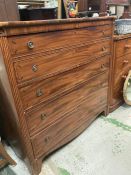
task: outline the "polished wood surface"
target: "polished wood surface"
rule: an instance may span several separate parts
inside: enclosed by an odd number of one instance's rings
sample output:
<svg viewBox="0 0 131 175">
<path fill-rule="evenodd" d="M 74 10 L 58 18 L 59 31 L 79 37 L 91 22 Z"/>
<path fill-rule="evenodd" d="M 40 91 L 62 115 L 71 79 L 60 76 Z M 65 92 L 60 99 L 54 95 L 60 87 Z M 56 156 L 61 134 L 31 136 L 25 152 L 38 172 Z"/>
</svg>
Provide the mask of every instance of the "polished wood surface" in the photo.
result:
<svg viewBox="0 0 131 175">
<path fill-rule="evenodd" d="M 40 109 L 38 105 L 38 109 L 32 112 L 27 112 L 29 116 L 28 119 L 28 123 L 31 127 L 33 130 L 35 126 L 36 127 L 39 129 L 42 127 L 39 127 L 44 125 L 41 122 L 41 121 L 46 122 L 47 120 L 47 126 L 48 124 L 48 119 L 51 123 L 53 120 L 53 115 L 55 115 L 54 119 L 59 117 L 61 115 L 59 114 L 58 116 L 58 111 L 62 112 L 62 114 L 63 114 L 67 113 L 67 108 L 68 108 L 74 109 L 73 108 L 73 106 L 75 106 L 79 104 L 81 99 L 77 98 L 78 99 L 73 99 L 73 95 L 76 95 L 72 92 L 75 90 L 76 92 L 78 87 L 79 88 L 83 85 L 87 83 L 87 82 L 86 78 L 83 82 L 82 79 L 84 77 L 81 77 L 81 83 L 79 82 L 70 89 L 68 90 L 64 93 L 64 92 L 59 95 L 60 99 L 59 101 L 61 101 L 59 105 L 58 100 L 55 100 L 56 98 L 53 99 L 56 101 L 51 102 L 50 105 L 45 105 L 48 103 L 46 102 L 44 107 L 42 104 L 42 108 L 40 104 Z M 95 82 L 93 85 L 93 82 L 91 82 L 92 84 L 92 86 L 89 86 L 87 92 L 86 92 L 87 94 L 91 93 L 92 90 L 93 92 L 93 87 L 95 88 L 98 86 L 95 83 L 98 83 L 99 85 L 99 82 Z M 107 66 L 105 63 L 105 68 L 99 68 L 101 69 L 101 74 L 104 70 L 106 72 L 109 68 L 109 58 L 108 61 Z M 67 106 L 68 107 L 66 108 L 63 107 L 65 106 L 63 105 L 68 102 Z M 98 74 L 95 72 L 94 76 L 92 73 L 92 77 L 94 77 Z M 68 95 L 71 95 L 68 93 L 72 93 L 72 97 Z M 66 97 L 63 98 L 63 94 L 64 95 L 66 95 Z M 52 115 L 52 118 L 48 117 L 51 115 Z M 46 115 L 44 117 L 43 114 L 45 114 Z M 39 125 L 36 125 L 36 121 L 37 123 Z M 44 128 L 46 124 L 45 122 L 44 126 Z M 78 93 L 81 93 L 81 91 L 79 90 L 80 92 Z M 62 102 L 62 98 L 63 100 L 64 101 Z M 59 88 L 58 91 L 60 91 Z M 72 103 L 69 102 L 72 101 Z M 57 106 L 60 105 L 60 107 Z M 79 77 L 74 77 L 77 78 Z M 47 119 L 46 117 L 47 114 Z M 103 83 L 102 85 L 104 85 Z M 100 75 L 100 72 L 99 73 Z M 87 77 L 88 79 L 88 76 Z M 83 93 L 84 95 L 84 92 Z M 74 101 L 74 104 L 73 103 Z M 44 112 L 45 110 L 45 113 Z M 103 71 L 102 70 L 103 69 Z"/>
<path fill-rule="evenodd" d="M 104 71 L 105 70 L 109 69 L 109 59 L 106 58 L 106 57 L 102 57 L 98 59 L 100 60 L 89 60 L 94 62 L 89 62 L 73 69 L 67 71 L 44 80 L 45 81 L 42 80 L 36 84 L 36 82 L 33 83 L 22 87 L 20 87 L 20 93 L 23 103 L 24 108 L 27 109 L 33 106 L 48 100 L 59 95 L 59 96 L 68 92 L 71 91 L 74 87 L 79 85 L 94 76 Z M 42 95 L 38 97 L 37 94 L 39 90 L 44 93 Z M 32 89 L 32 91 L 29 90 Z"/>
<path fill-rule="evenodd" d="M 63 54 L 67 53 L 66 48 L 70 51 L 78 45 L 79 45 L 79 49 L 83 48 L 85 42 L 85 48 L 90 42 L 90 47 L 93 47 L 93 43 L 94 44 L 96 39 L 103 39 L 106 37 L 110 37 L 111 33 L 110 27 L 109 24 L 102 26 L 97 26 L 94 24 L 95 26 L 91 25 L 93 26 L 86 27 L 82 29 L 81 28 L 76 30 L 68 30 L 57 32 L 59 31 L 54 31 L 49 33 L 35 34 L 28 36 L 12 37 L 9 39 L 12 55 L 14 57 L 20 59 L 22 58 L 23 60 L 23 57 L 19 58 L 19 56 L 27 54 L 27 55 L 31 55 L 37 53 L 39 53 L 39 51 L 43 52 L 47 52 L 45 55 L 49 55 L 48 54 L 48 51 L 51 51 L 53 52 L 51 53 L 58 56 L 58 53 L 56 51 L 56 49 L 62 49 L 64 48 L 66 50 L 63 50 Z M 33 44 L 33 49 L 31 49 L 28 47 L 26 46 L 30 43 L 28 42 L 32 42 Z M 88 41 L 84 36 L 84 35 L 88 35 Z M 49 41 L 47 45 L 45 41 Z M 93 41 L 91 44 L 90 41 Z M 89 53 L 91 54 L 90 50 Z M 66 39 L 69 38 L 69 40 Z M 57 36 L 57 41 L 56 39 Z M 69 37 L 70 35 L 70 39 Z"/>
<path fill-rule="evenodd" d="M 108 81 L 107 80 L 108 72 L 100 76 L 100 75 L 94 79 L 93 79 L 86 84 L 85 84 L 81 87 L 75 91 L 62 98 L 57 101 L 54 102 L 57 107 L 58 110 L 61 110 L 61 108 L 65 108 L 65 103 L 67 103 L 68 104 L 66 113 L 63 117 L 59 115 L 62 115 L 63 110 L 58 113 L 60 119 L 48 127 L 48 128 L 41 132 L 37 136 L 32 138 L 33 147 L 35 154 L 36 157 L 41 157 L 41 155 L 45 155 L 46 156 L 50 151 L 50 149 L 56 149 L 59 145 L 60 141 L 67 137 L 70 133 L 75 132 L 75 130 L 81 126 L 84 122 L 87 122 L 91 120 L 93 116 L 96 116 L 106 108 L 107 96 Z M 94 110 L 94 106 L 97 106 L 97 109 Z M 74 99 L 75 95 L 76 96 L 78 97 Z M 66 138 L 64 142 L 66 143 Z"/>
<path fill-rule="evenodd" d="M 110 46 L 109 48 L 111 41 L 109 40 L 104 40 L 103 42 L 99 42 L 97 43 L 95 49 L 94 47 L 94 43 L 89 44 L 85 45 L 85 42 L 83 45 L 79 46 L 77 46 L 78 50 L 76 50 L 76 47 L 67 49 L 63 49 L 57 53 L 53 53 L 49 55 L 38 55 L 34 57 L 31 59 L 24 61 L 25 60 L 15 62 L 14 64 L 14 68 L 16 72 L 17 82 L 21 84 L 21 83 L 25 83 L 25 81 L 30 81 L 34 80 L 38 78 L 40 79 L 44 79 L 53 75 L 55 75 L 64 71 L 67 71 L 78 66 L 78 64 L 82 64 L 81 65 L 88 62 L 92 59 L 93 59 L 92 54 L 93 51 L 95 56 L 95 57 L 100 56 L 107 53 L 110 53 Z M 72 48 L 75 51 L 73 52 L 72 53 Z M 91 58 L 87 59 L 87 57 L 88 56 Z M 85 49 L 88 47 L 88 50 Z M 69 63 L 71 62 L 72 64 Z M 35 71 L 34 69 L 35 66 Z"/>
<path fill-rule="evenodd" d="M 30 170 L 33 175 L 38 175 L 41 170 L 42 160 L 50 153 L 72 140 L 88 127 L 91 122 L 101 113 L 108 114 L 109 86 L 109 81 L 110 63 L 112 51 L 112 46 L 113 26 L 114 18 L 110 17 L 102 17 L 104 18 L 82 19 L 74 19 L 47 21 L 41 21 L 0 23 L 0 30 L 2 31 L 0 39 L 1 46 L 0 61 L 1 91 L 0 91 L 3 96 L 3 102 L 6 106 L 7 114 L 2 125 L 6 125 L 9 121 L 8 131 L 4 131 L 8 141 L 12 146 L 17 154 L 21 156 L 27 163 Z M 10 126 L 12 132 L 10 132 Z"/>
<path fill-rule="evenodd" d="M 114 53 L 112 61 L 111 77 L 111 81 L 110 85 L 111 91 L 110 97 L 109 110 L 111 112 L 116 109 L 124 102 L 123 97 L 123 88 L 126 77 L 127 76 L 129 71 L 131 68 L 131 59 L 130 61 L 131 53 L 131 35 L 129 34 L 125 35 L 115 35 L 114 38 Z"/>
</svg>

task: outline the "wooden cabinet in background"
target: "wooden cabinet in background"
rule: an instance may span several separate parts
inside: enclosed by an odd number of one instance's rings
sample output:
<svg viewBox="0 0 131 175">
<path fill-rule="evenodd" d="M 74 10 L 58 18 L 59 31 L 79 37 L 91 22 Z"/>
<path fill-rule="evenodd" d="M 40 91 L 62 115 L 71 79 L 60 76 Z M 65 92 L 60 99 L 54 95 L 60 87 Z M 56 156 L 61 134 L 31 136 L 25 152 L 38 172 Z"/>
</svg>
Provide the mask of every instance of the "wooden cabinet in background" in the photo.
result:
<svg viewBox="0 0 131 175">
<path fill-rule="evenodd" d="M 109 111 L 111 112 L 118 108 L 124 101 L 123 98 L 123 88 L 126 77 L 127 76 L 129 71 L 131 68 L 131 35 L 129 34 L 130 35 L 126 34 L 128 35 L 115 35 L 114 38 L 114 55 L 112 61 L 111 78 L 110 88 L 111 88 Z"/>
<path fill-rule="evenodd" d="M 84 11 L 88 11 L 88 1 L 86 0 L 79 0 L 78 3 L 78 11 L 80 12 Z"/>
<path fill-rule="evenodd" d="M 19 13 L 17 5 L 17 1 L 15 0 L 0 0 L 0 21 L 18 21 L 19 19 Z"/>
</svg>

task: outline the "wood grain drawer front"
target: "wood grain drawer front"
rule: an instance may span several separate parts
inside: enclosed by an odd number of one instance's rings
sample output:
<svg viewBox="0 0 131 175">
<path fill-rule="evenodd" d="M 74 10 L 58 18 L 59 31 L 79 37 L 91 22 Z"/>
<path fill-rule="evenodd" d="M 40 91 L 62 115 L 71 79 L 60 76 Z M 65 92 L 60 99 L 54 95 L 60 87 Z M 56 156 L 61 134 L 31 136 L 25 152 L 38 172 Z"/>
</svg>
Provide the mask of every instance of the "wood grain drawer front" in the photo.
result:
<svg viewBox="0 0 131 175">
<path fill-rule="evenodd" d="M 43 128 L 45 128 L 56 120 L 69 113 L 73 110 L 79 106 L 79 104 L 86 100 L 89 95 L 94 93 L 96 91 L 102 91 L 99 95 L 102 99 L 103 102 L 103 99 L 106 105 L 107 90 L 108 82 L 108 72 L 106 72 L 102 74 L 92 79 L 91 79 L 87 82 L 82 84 L 70 93 L 58 99 L 44 105 L 41 105 L 36 111 L 35 109 L 31 112 L 27 113 L 27 115 L 26 117 L 29 130 L 30 134 L 32 135 L 36 132 L 37 132 Z M 88 101 L 87 105 L 89 105 L 90 101 Z M 101 99 L 98 96 L 99 100 Z"/>
<path fill-rule="evenodd" d="M 52 76 L 79 66 L 86 63 L 91 62 L 94 58 L 95 57 L 99 57 L 103 55 L 106 55 L 110 53 L 110 48 L 111 40 L 104 40 L 106 41 L 101 41 L 95 44 L 93 43 L 90 45 L 85 45 L 78 48 L 71 49 L 65 50 L 62 52 L 60 52 L 48 55 L 37 55 L 36 57 L 32 57 L 32 59 L 26 60 L 18 61 L 14 63 L 14 67 L 16 72 L 16 75 L 18 83 L 22 83 L 25 81 L 33 81 L 38 78 L 42 78 L 43 79 Z"/>
<path fill-rule="evenodd" d="M 30 119 L 28 122 L 28 126 L 30 126 L 30 131 L 33 130 L 37 129 L 43 125 L 43 127 L 52 122 L 53 123 L 54 119 L 59 118 L 57 117 L 61 118 L 55 122 L 44 130 L 39 134 L 38 134 L 32 138 L 32 141 L 34 149 L 35 156 L 38 157 L 44 154 L 45 154 L 53 148 L 63 140 L 70 134 L 75 130 L 78 128 L 87 121 L 94 119 L 98 113 L 100 113 L 105 109 L 107 102 L 107 86 L 105 82 L 107 79 L 107 75 L 101 75 L 103 76 L 98 76 L 96 79 L 75 92 L 64 97 L 59 101 L 55 102 L 49 106 L 49 110 L 48 107 L 43 108 L 43 111 L 48 110 L 47 114 L 47 118 L 42 124 L 41 119 L 39 119 L 40 112 L 38 112 L 33 116 L 32 114 L 32 120 L 30 115 Z M 61 116 L 65 113 L 67 114 L 63 116 L 64 117 Z M 31 125 L 31 123 L 35 123 L 32 126 Z M 55 109 L 51 109 L 54 108 L 55 106 Z M 103 86 L 101 85 L 104 84 Z"/>
<path fill-rule="evenodd" d="M 119 57 L 124 55 L 127 54 L 131 53 L 131 38 L 127 38 L 129 39 L 119 40 L 121 41 L 115 41 L 117 42 L 116 45 L 116 57 Z"/>
<path fill-rule="evenodd" d="M 131 54 L 127 54 L 129 55 L 125 55 L 122 57 L 120 57 L 116 59 L 115 68 L 114 82 L 113 89 L 113 97 L 116 104 L 116 101 L 120 102 L 121 100 L 122 98 L 123 100 L 123 88 L 126 77 L 127 76 L 129 71 L 131 68 Z"/>
<path fill-rule="evenodd" d="M 26 36 L 27 35 L 23 36 L 9 38 L 9 43 L 11 52 L 14 57 L 22 56 L 23 55 L 35 53 L 39 52 L 43 52 L 45 51 L 58 49 L 62 48 L 75 46 L 81 43 L 89 42 L 90 41 L 95 41 L 93 40 L 109 37 L 111 37 L 112 32 L 111 27 L 110 25 L 106 25 L 104 26 L 91 27 L 80 29 L 71 30 L 61 31 L 49 32 L 47 33 L 30 35 Z"/>
<path fill-rule="evenodd" d="M 116 58 L 115 63 L 115 68 L 114 66 L 115 71 L 115 75 L 118 77 L 122 76 L 123 74 L 124 76 L 124 73 L 129 71 L 131 68 L 131 53 L 129 54 L 127 54 L 121 57 Z"/>
<path fill-rule="evenodd" d="M 82 83 L 88 81 L 88 79 L 103 72 L 103 71 L 107 71 L 109 68 L 109 57 L 111 56 L 106 56 L 102 57 L 97 60 L 90 63 L 74 69 L 70 71 L 66 72 L 50 78 L 37 83 L 33 83 L 33 84 L 27 86 L 20 89 L 20 93 L 24 108 L 25 109 L 31 108 L 33 106 L 50 99 L 59 97 L 63 94 L 67 93 L 73 89 L 74 87 L 78 86 Z"/>
</svg>

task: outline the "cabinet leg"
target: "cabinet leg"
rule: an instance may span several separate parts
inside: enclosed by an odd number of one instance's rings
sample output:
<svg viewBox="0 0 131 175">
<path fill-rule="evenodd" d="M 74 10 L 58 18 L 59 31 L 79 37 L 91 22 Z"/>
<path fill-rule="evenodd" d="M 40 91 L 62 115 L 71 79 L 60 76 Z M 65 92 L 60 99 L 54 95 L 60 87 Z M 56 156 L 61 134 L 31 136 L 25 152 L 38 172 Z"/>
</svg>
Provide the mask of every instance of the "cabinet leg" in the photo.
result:
<svg viewBox="0 0 131 175">
<path fill-rule="evenodd" d="M 109 112 L 108 108 L 106 108 L 103 112 L 102 114 L 106 117 L 107 115 L 108 117 Z"/>
<path fill-rule="evenodd" d="M 32 175 L 39 175 L 41 171 L 42 167 L 42 159 L 39 159 L 35 160 L 33 164 L 31 166 L 32 171 Z"/>
<path fill-rule="evenodd" d="M 4 148 L 1 142 L 0 143 L 0 154 L 3 158 L 4 159 L 0 161 L 0 167 L 2 167 L 6 165 L 7 164 L 14 165 L 15 167 L 16 163 L 9 155 Z"/>
</svg>

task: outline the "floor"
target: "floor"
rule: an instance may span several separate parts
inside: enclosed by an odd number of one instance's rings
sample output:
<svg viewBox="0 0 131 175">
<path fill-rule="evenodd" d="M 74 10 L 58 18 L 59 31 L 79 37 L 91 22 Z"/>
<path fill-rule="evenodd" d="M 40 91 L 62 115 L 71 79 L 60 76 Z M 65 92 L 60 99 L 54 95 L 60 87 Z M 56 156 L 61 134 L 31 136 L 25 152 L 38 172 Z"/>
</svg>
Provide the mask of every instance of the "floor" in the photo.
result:
<svg viewBox="0 0 131 175">
<path fill-rule="evenodd" d="M 128 105 L 123 105 L 118 109 L 107 117 L 100 116 L 98 119 L 96 119 L 90 127 L 72 142 L 56 152 L 43 162 L 42 171 L 40 175 L 117 175 L 131 175 L 131 107 L 127 106 Z M 10 148 L 6 146 L 7 150 L 17 162 L 19 164 L 15 167 L 8 167 L 13 171 L 15 175 L 30 175 L 24 163 L 16 157 L 14 153 Z M 3 175 L 6 175 L 5 172 Z M 2 174 L 0 171 L 0 175 Z"/>
</svg>

